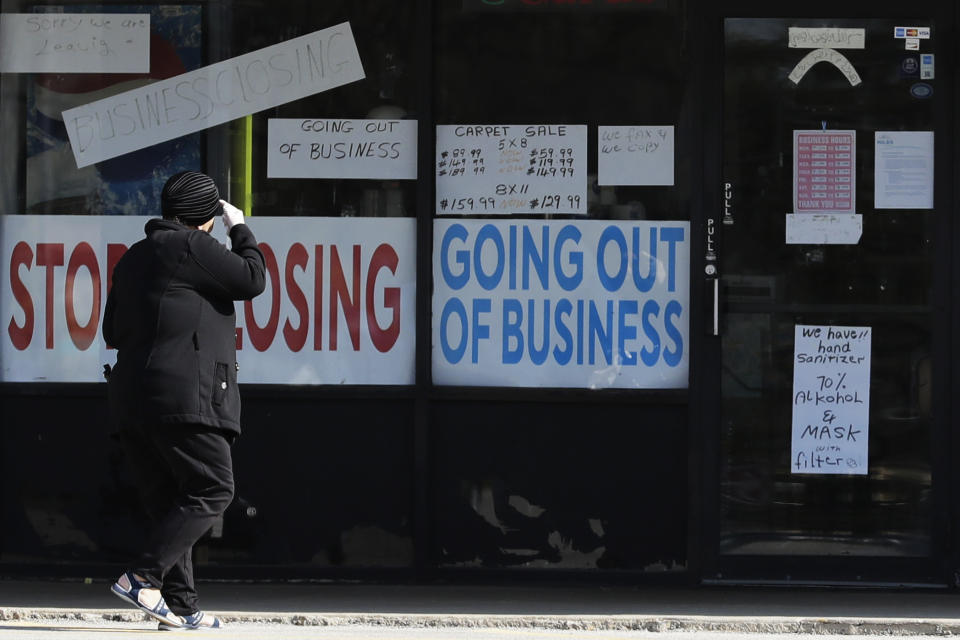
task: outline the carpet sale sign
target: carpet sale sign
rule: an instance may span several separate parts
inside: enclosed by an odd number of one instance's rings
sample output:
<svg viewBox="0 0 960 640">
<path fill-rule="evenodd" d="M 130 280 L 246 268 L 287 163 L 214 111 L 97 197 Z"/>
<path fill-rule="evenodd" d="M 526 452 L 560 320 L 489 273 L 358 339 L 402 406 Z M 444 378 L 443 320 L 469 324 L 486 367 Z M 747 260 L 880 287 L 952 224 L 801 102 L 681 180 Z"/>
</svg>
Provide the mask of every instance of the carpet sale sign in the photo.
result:
<svg viewBox="0 0 960 640">
<path fill-rule="evenodd" d="M 264 293 L 253 301 L 236 303 L 238 358 L 241 382 L 279 384 L 413 384 L 415 335 L 415 220 L 406 219 L 251 218 L 250 223 L 266 259 L 267 283 Z M 102 342 L 100 327 L 113 267 L 130 245 L 144 237 L 145 217 L 37 216 L 0 216 L 0 245 L 6 280 L 0 289 L 0 382 L 103 382 L 102 365 L 115 363 L 117 353 Z M 213 234 L 222 240 L 227 236 L 218 221 Z"/>
</svg>

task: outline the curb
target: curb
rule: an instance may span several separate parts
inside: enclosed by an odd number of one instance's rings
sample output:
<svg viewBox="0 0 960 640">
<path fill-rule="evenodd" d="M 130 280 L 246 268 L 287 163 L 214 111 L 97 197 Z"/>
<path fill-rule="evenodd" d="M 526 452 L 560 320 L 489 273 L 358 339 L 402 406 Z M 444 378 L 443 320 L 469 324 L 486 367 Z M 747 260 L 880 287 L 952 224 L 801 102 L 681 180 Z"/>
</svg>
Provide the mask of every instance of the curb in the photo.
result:
<svg viewBox="0 0 960 640">
<path fill-rule="evenodd" d="M 216 612 L 226 624 L 256 624 L 310 626 L 365 626 L 411 628 L 520 628 L 575 631 L 712 632 L 782 634 L 915 636 L 960 636 L 960 621 L 951 619 L 843 618 L 735 617 L 582 615 L 468 615 L 446 614 L 308 613 L 236 612 Z M 85 609 L 0 607 L 0 621 L 140 622 L 153 620 L 140 612 L 123 609 Z"/>
</svg>

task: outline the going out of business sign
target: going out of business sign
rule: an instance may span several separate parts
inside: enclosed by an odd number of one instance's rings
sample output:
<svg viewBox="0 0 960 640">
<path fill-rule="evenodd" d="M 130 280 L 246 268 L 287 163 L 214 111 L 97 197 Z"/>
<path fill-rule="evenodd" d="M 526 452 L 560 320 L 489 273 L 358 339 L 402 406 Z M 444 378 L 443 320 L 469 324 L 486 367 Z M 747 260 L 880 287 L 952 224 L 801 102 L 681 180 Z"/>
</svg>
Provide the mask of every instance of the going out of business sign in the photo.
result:
<svg viewBox="0 0 960 640">
<path fill-rule="evenodd" d="M 241 369 L 240 382 L 276 384 L 414 384 L 416 268 L 415 221 L 411 219 L 263 218 L 250 221 L 266 261 L 267 289 L 254 300 L 236 304 L 238 359 Z M 113 268 L 131 244 L 143 238 L 144 216 L 37 216 L 0 216 L 0 259 L 5 268 L 0 294 L 0 382 L 102 382 L 102 365 L 115 363 L 116 354 L 101 338 L 100 327 Z M 213 232 L 226 239 L 219 224 Z"/>
<path fill-rule="evenodd" d="M 506 221 L 440 219 L 434 221 L 433 289 L 433 383 L 441 385 L 608 388 L 685 388 L 688 383 L 689 349 L 689 223 L 677 221 L 550 221 L 517 219 Z"/>
</svg>

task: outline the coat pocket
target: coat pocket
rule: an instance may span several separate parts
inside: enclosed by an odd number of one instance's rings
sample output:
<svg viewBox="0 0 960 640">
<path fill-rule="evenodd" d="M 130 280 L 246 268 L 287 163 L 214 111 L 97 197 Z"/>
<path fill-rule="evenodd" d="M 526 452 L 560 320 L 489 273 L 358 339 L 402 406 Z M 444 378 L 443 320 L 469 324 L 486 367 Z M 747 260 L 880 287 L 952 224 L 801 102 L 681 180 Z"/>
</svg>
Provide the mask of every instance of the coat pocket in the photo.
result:
<svg viewBox="0 0 960 640">
<path fill-rule="evenodd" d="M 221 406 L 226 398 L 227 392 L 229 386 L 228 369 L 227 364 L 218 362 L 215 365 L 214 385 L 212 402 L 214 406 Z"/>
</svg>

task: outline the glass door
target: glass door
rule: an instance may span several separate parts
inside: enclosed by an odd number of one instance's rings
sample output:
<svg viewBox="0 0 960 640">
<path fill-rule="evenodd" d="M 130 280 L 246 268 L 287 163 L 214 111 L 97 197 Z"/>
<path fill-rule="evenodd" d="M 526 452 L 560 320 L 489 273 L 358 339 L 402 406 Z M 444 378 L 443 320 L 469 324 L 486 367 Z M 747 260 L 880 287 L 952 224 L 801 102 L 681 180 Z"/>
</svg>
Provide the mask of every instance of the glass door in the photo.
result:
<svg viewBox="0 0 960 640">
<path fill-rule="evenodd" d="M 741 566 L 750 557 L 769 574 L 772 557 L 787 559 L 823 579 L 808 558 L 929 558 L 935 546 L 934 487 L 940 353 L 945 351 L 937 308 L 943 289 L 937 266 L 945 240 L 941 186 L 934 179 L 938 147 L 951 144 L 939 125 L 948 84 L 938 78 L 936 47 L 941 30 L 932 11 L 912 2 L 912 18 L 722 17 L 723 74 L 720 148 L 723 209 L 708 223 L 705 270 L 716 296 L 715 333 L 719 352 L 719 425 L 718 566 Z M 857 15 L 880 15 L 879 2 Z"/>
</svg>

